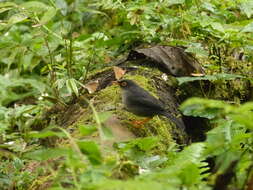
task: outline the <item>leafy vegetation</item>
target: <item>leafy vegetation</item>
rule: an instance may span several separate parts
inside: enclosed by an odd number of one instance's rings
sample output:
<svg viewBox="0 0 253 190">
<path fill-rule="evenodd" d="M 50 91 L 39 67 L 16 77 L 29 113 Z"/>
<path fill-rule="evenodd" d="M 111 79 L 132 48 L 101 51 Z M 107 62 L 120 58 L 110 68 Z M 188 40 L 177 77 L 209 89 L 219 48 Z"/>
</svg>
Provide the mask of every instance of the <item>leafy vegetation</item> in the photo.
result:
<svg viewBox="0 0 253 190">
<path fill-rule="evenodd" d="M 159 1 L 137 0 L 133 1 L 129 0 L 46 0 L 36 1 L 14 0 L 0 2 L 0 154 L 1 158 L 0 173 L 0 188 L 5 189 L 90 189 L 102 190 L 123 189 L 130 190 L 155 189 L 159 190 L 200 189 L 235 189 L 250 190 L 253 183 L 253 159 L 252 155 L 253 139 L 252 67 L 253 55 L 253 4 L 251 0 L 228 0 L 224 1 L 210 0 L 163 0 Z M 187 52 L 194 54 L 205 68 L 207 75 L 203 77 L 178 77 L 179 85 L 191 84 L 197 81 L 203 88 L 205 80 L 215 86 L 213 96 L 202 96 L 201 91 L 196 91 L 199 98 L 188 98 L 179 108 L 185 116 L 201 117 L 206 119 L 210 128 L 204 141 L 192 143 L 188 145 L 180 145 L 173 141 L 168 143 L 161 149 L 161 137 L 152 135 L 114 143 L 113 148 L 105 144 L 114 137 L 104 123 L 112 114 L 111 112 L 101 113 L 87 95 L 83 98 L 84 85 L 92 74 L 99 72 L 109 66 L 116 58 L 120 58 L 131 49 L 144 44 L 157 44 L 179 46 L 184 46 Z M 89 112 L 85 119 L 94 121 L 92 125 L 82 123 L 59 126 L 59 115 L 67 116 L 60 111 L 69 106 L 73 106 L 77 98 L 84 99 L 84 104 L 89 104 Z M 111 96 L 105 100 L 112 101 Z M 218 100 L 213 100 L 218 97 L 223 97 Z"/>
</svg>

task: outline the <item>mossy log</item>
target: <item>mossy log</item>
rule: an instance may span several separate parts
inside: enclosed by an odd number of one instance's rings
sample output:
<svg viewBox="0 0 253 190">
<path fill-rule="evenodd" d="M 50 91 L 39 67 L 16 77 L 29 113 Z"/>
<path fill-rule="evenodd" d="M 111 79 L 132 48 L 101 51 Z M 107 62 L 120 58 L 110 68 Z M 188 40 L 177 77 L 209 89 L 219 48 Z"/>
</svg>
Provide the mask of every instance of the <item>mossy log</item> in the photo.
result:
<svg viewBox="0 0 253 190">
<path fill-rule="evenodd" d="M 126 70 L 125 78 L 133 80 L 161 100 L 169 112 L 182 124 L 181 128 L 176 127 L 175 124 L 164 117 L 160 116 L 155 117 L 143 127 L 137 129 L 132 126 L 131 121 L 141 119 L 125 110 L 121 102 L 120 90 L 118 86 L 114 86 L 111 82 L 115 80 L 115 75 L 112 66 L 90 74 L 85 82 L 96 81 L 98 85 L 95 92 L 91 94 L 86 91 L 80 91 L 94 106 L 96 111 L 100 113 L 107 112 L 111 113 L 110 121 L 112 121 L 108 126 L 114 132 L 119 129 L 120 133 L 116 132 L 117 141 L 122 141 L 126 140 L 130 137 L 159 136 L 163 145 L 168 145 L 175 141 L 180 144 L 186 144 L 191 141 L 197 141 L 204 140 L 205 136 L 204 134 L 209 125 L 206 119 L 186 117 L 182 118 L 178 109 L 179 104 L 186 99 L 193 96 L 227 100 L 237 102 L 239 97 L 239 101 L 244 100 L 249 98 L 250 84 L 248 81 L 239 79 L 230 81 L 223 80 L 211 82 L 209 81 L 196 81 L 177 86 L 177 80 L 171 75 L 174 72 L 169 70 L 174 68 L 174 71 L 181 71 L 184 66 L 189 68 L 184 70 L 184 75 L 194 71 L 194 68 L 202 72 L 201 67 L 197 61 L 191 57 L 186 60 L 187 55 L 181 48 L 166 48 L 173 51 L 162 55 L 162 50 L 165 50 L 163 46 L 157 48 L 148 50 L 147 52 L 142 49 L 130 53 L 126 59 L 114 64 Z M 93 114 L 86 101 L 79 98 L 66 108 L 62 109 L 60 113 L 61 117 L 56 117 L 57 124 L 70 128 L 76 124 L 96 125 L 93 118 Z M 150 54 L 157 51 L 163 56 L 162 63 L 158 63 L 158 58 Z M 173 67 L 169 66 L 173 60 Z M 238 92 L 240 96 L 235 96 Z M 176 63 L 178 61 L 178 69 Z M 165 56 L 170 57 L 165 59 Z M 176 72 L 177 75 L 181 72 Z M 175 50 L 177 53 L 173 54 Z"/>
<path fill-rule="evenodd" d="M 121 102 L 121 95 L 119 87 L 112 85 L 112 81 L 116 80 L 112 67 L 105 68 L 104 70 L 89 74 L 86 82 L 96 81 L 98 85 L 95 92 L 91 94 L 83 91 L 84 96 L 91 101 L 94 106 L 96 111 L 100 113 L 106 112 L 110 112 L 112 117 L 117 120 L 124 132 L 122 133 L 128 133 L 130 137 L 129 132 L 136 137 L 155 136 L 159 137 L 161 146 L 166 148 L 173 143 L 186 144 L 189 142 L 189 138 L 185 131 L 185 125 L 182 117 L 179 111 L 178 107 L 181 102 L 177 96 L 177 83 L 175 78 L 170 75 L 172 74 L 177 76 L 183 71 L 183 75 L 187 75 L 195 69 L 201 70 L 198 62 L 189 55 L 189 59 L 187 59 L 188 54 L 184 53 L 183 49 L 163 46 L 157 46 L 155 47 L 131 51 L 127 58 L 122 62 L 115 64 L 126 70 L 124 78 L 133 80 L 156 97 L 160 99 L 164 106 L 180 124 L 180 128 L 167 118 L 162 116 L 156 116 L 150 121 L 140 128 L 134 128 L 130 121 L 142 119 L 125 110 Z M 58 123 L 62 126 L 69 126 L 77 124 L 95 125 L 93 114 L 86 101 L 82 101 L 81 99 L 63 111 L 63 117 L 59 119 Z M 118 141 L 127 139 L 118 137 Z M 113 134 L 116 136 L 121 136 L 117 134 Z M 82 102 L 86 102 L 83 104 L 79 104 Z M 116 131 L 114 127 L 113 132 Z"/>
</svg>

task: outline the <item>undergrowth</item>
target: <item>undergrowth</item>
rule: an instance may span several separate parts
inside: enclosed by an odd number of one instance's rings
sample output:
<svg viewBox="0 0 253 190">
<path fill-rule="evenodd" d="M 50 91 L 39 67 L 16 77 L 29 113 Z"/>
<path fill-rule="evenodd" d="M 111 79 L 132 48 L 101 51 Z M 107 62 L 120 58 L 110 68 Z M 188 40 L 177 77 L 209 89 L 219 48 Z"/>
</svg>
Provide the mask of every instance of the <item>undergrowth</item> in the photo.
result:
<svg viewBox="0 0 253 190">
<path fill-rule="evenodd" d="M 252 84 L 252 53 L 253 3 L 249 0 L 224 1 L 210 0 L 175 0 L 171 1 L 121 0 L 56 0 L 28 1 L 22 0 L 4 1 L 0 1 L 0 155 L 1 159 L 0 170 L 0 189 L 17 189 L 21 190 L 34 189 L 75 189 L 100 190 L 124 189 L 128 190 L 159 189 L 220 190 L 231 189 L 250 190 L 253 183 L 252 132 L 253 123 Z M 147 44 L 184 46 L 186 52 L 194 54 L 205 68 L 207 75 L 203 77 L 191 77 L 177 78 L 181 92 L 176 92 L 185 97 L 192 95 L 206 98 L 191 98 L 182 103 L 180 109 L 185 116 L 200 117 L 209 121 L 210 130 L 205 134 L 205 140 L 187 145 L 180 145 L 173 141 L 169 133 L 160 131 L 161 136 L 148 132 L 124 142 L 118 141 L 107 147 L 108 140 L 113 139 L 113 135 L 105 124 L 106 120 L 114 115 L 116 109 L 112 102 L 119 100 L 111 91 L 103 97 L 103 91 L 97 92 L 97 99 L 91 99 L 84 88 L 90 76 L 103 70 L 132 49 Z M 63 111 L 68 109 L 81 96 L 85 96 L 85 105 L 81 110 L 88 114 L 81 120 L 75 121 L 72 117 L 72 125 L 61 127 L 58 120 Z M 157 117 L 150 125 L 154 126 L 158 125 L 160 130 L 168 125 Z M 197 89 L 192 86 L 193 82 L 198 82 L 201 88 Z M 103 90 L 116 90 L 114 86 Z M 140 79 L 144 86 L 148 81 Z M 166 147 L 160 144 L 166 140 Z M 204 81 L 208 82 L 208 90 Z"/>
</svg>

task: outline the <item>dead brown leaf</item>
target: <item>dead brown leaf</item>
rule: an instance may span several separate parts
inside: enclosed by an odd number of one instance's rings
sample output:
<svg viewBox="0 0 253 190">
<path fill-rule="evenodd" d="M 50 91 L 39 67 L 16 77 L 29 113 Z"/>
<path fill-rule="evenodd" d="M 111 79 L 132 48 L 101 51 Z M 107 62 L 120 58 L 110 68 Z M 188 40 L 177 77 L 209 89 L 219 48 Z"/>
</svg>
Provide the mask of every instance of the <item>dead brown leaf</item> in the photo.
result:
<svg viewBox="0 0 253 190">
<path fill-rule="evenodd" d="M 91 81 L 84 85 L 84 86 L 88 91 L 90 94 L 95 92 L 96 91 L 99 84 L 100 83 L 96 80 L 97 81 Z"/>
<path fill-rule="evenodd" d="M 122 78 L 126 72 L 127 71 L 119 67 L 115 66 L 114 66 L 113 69 L 115 74 L 115 78 L 118 80 Z"/>
</svg>

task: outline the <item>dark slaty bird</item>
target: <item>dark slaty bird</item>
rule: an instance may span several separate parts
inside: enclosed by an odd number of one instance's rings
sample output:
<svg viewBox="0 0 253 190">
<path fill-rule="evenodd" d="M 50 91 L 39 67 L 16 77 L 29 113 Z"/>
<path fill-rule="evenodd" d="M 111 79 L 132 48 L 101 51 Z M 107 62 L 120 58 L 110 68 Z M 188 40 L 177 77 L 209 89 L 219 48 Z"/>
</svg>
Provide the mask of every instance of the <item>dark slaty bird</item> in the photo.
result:
<svg viewBox="0 0 253 190">
<path fill-rule="evenodd" d="M 121 87 L 122 91 L 122 100 L 126 110 L 138 116 L 146 117 L 151 118 L 156 115 L 162 115 L 168 118 L 174 122 L 177 126 L 182 127 L 183 125 L 178 122 L 168 111 L 166 111 L 162 103 L 158 99 L 153 96 L 147 91 L 142 88 L 134 82 L 135 81 L 124 79 L 126 80 L 120 80 L 116 82 Z"/>
</svg>

